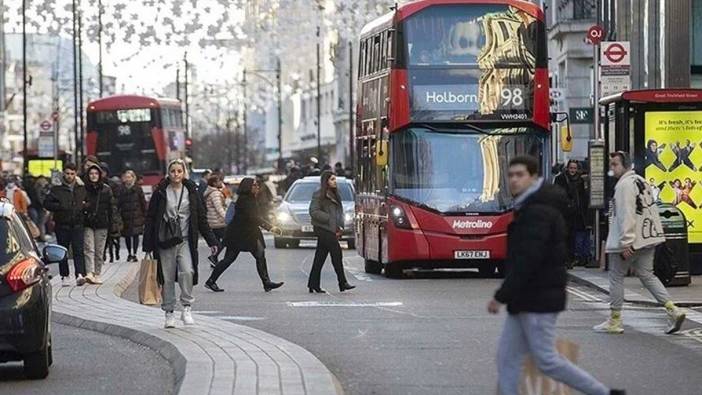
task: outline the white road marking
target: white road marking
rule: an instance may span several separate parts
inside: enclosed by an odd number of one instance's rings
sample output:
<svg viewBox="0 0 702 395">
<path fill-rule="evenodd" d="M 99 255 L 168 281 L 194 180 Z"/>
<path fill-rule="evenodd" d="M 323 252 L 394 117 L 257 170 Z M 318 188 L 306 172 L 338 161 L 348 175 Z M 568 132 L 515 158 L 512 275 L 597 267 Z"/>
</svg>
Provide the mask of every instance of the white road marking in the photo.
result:
<svg viewBox="0 0 702 395">
<path fill-rule="evenodd" d="M 264 320 L 267 318 L 263 317 L 259 317 L 239 316 L 215 316 L 214 318 L 225 320 L 247 321 L 253 321 Z"/>
<path fill-rule="evenodd" d="M 371 282 L 374 280 L 364 271 L 360 271 L 357 269 L 353 267 L 345 266 L 346 271 L 353 275 L 357 280 L 362 281 Z"/>
<path fill-rule="evenodd" d="M 401 302 L 385 302 L 363 303 L 333 302 L 335 301 L 306 301 L 302 302 L 287 302 L 287 305 L 291 307 L 394 307 L 401 306 L 404 304 Z"/>
<path fill-rule="evenodd" d="M 205 310 L 201 311 L 193 310 L 193 313 L 201 314 L 206 315 L 212 315 L 223 314 L 223 312 L 219 311 L 209 311 Z"/>
</svg>

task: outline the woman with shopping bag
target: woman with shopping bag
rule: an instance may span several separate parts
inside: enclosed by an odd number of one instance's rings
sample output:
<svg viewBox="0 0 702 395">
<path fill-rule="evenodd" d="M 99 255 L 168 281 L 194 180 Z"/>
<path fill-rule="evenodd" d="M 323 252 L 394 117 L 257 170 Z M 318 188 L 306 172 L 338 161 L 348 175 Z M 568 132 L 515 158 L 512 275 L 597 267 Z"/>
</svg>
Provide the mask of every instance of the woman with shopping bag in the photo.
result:
<svg viewBox="0 0 702 395">
<path fill-rule="evenodd" d="M 145 229 L 143 243 L 144 252 L 153 254 L 158 263 L 158 282 L 162 287 L 162 309 L 165 313 L 165 328 L 174 328 L 176 323 L 174 313 L 176 304 L 175 285 L 176 280 L 180 288 L 180 300 L 183 307 L 181 318 L 185 325 L 193 325 L 194 321 L 191 312 L 191 307 L 194 300 L 192 293 L 193 287 L 198 281 L 198 239 L 202 234 L 213 254 L 217 252 L 217 240 L 208 225 L 204 205 L 197 190 L 196 184 L 188 179 L 188 173 L 185 161 L 177 159 L 169 163 L 168 176 L 161 181 L 155 189 L 150 202 L 145 220 Z"/>
</svg>

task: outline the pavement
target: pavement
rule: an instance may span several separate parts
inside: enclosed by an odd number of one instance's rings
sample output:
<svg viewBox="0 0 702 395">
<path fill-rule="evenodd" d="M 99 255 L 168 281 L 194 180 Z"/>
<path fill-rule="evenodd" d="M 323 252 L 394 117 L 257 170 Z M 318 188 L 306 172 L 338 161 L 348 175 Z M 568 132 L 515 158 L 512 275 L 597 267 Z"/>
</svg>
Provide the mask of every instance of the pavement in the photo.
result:
<svg viewBox="0 0 702 395">
<path fill-rule="evenodd" d="M 60 323 L 104 333 L 126 339 L 154 350 L 170 364 L 174 372 L 176 392 L 182 394 L 335 394 L 340 392 L 335 378 L 325 366 L 312 354 L 295 344 L 257 329 L 194 313 L 197 325 L 185 328 L 180 322 L 177 329 L 163 329 L 163 314 L 160 309 L 140 305 L 120 297 L 127 287 L 132 284 L 138 272 L 139 264 L 118 263 L 105 265 L 102 277 L 105 284 L 100 286 L 60 287 L 58 276 L 54 280 L 54 302 L 53 307 L 55 319 Z"/>
<path fill-rule="evenodd" d="M 702 306 L 702 276 L 692 276 L 692 281 L 690 285 L 686 286 L 674 286 L 666 287 L 675 303 L 681 307 L 698 307 Z M 597 268 L 586 268 L 578 267 L 569 271 L 569 275 L 572 281 L 594 288 L 603 293 L 609 295 L 609 285 L 608 272 Z M 624 281 L 625 287 L 625 301 L 638 304 L 656 306 L 660 305 L 643 286 L 636 276 L 627 276 Z"/>
<path fill-rule="evenodd" d="M 54 363 L 47 378 L 42 380 L 28 380 L 24 378 L 22 362 L 0 363 L 0 393 L 16 395 L 53 395 L 60 394 L 83 395 L 116 395 L 157 393 L 167 395 L 173 394 L 175 390 L 175 382 L 173 372 L 167 361 L 149 349 L 125 339 L 107 335 L 84 329 L 53 323 L 52 328 L 53 350 Z"/>
<path fill-rule="evenodd" d="M 297 344 L 314 354 L 338 379 L 346 395 L 435 394 L 439 395 L 494 394 L 496 381 L 495 356 L 504 315 L 492 316 L 486 312 L 485 305 L 502 280 L 494 278 L 481 278 L 476 271 L 409 271 L 401 281 L 364 273 L 362 260 L 354 250 L 344 250 L 345 266 L 348 279 L 358 288 L 341 294 L 336 287 L 336 278 L 329 261 L 322 271 L 322 287 L 329 291 L 325 294 L 309 294 L 305 288 L 314 253 L 313 243 L 306 243 L 300 249 L 274 249 L 267 237 L 269 247 L 266 251 L 272 280 L 286 282 L 283 287 L 268 293 L 263 292 L 251 254 L 243 254 L 217 282 L 226 292 L 214 293 L 201 286 L 196 287 L 194 309 L 201 315 L 253 327 Z M 702 321 L 689 320 L 677 336 L 664 336 L 665 314 L 662 308 L 627 304 L 625 315 L 626 334 L 621 336 L 610 336 L 594 333 L 591 328 L 605 319 L 608 313 L 607 296 L 593 288 L 571 283 L 568 311 L 561 315 L 558 326 L 559 336 L 576 342 L 580 347 L 579 365 L 610 386 L 626 388 L 629 394 L 664 394 L 699 395 L 702 382 L 699 367 L 702 362 Z M 132 286 L 123 296 L 132 299 L 137 295 Z M 209 274 L 209 267 L 201 265 L 201 277 Z"/>
</svg>

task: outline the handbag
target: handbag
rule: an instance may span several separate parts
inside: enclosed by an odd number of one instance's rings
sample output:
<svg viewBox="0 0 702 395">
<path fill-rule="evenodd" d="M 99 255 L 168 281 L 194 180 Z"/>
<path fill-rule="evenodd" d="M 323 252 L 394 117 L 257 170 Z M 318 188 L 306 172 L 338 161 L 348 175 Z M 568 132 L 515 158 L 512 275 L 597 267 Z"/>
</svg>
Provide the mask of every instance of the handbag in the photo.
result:
<svg viewBox="0 0 702 395">
<path fill-rule="evenodd" d="M 139 303 L 146 305 L 155 305 L 161 303 L 161 294 L 157 276 L 157 262 L 149 252 L 144 258 L 141 263 L 139 274 L 139 285 L 138 289 L 139 293 Z"/>
<path fill-rule="evenodd" d="M 166 249 L 172 248 L 184 242 L 184 238 L 178 216 L 180 209 L 185 188 L 183 185 L 176 210 L 176 218 L 167 218 L 163 225 L 164 231 L 161 239 L 159 239 L 159 248 Z"/>
<path fill-rule="evenodd" d="M 31 218 L 25 215 L 22 215 L 22 217 L 32 238 L 35 239 L 39 238 L 41 234 L 40 230 L 38 227 Z"/>
</svg>

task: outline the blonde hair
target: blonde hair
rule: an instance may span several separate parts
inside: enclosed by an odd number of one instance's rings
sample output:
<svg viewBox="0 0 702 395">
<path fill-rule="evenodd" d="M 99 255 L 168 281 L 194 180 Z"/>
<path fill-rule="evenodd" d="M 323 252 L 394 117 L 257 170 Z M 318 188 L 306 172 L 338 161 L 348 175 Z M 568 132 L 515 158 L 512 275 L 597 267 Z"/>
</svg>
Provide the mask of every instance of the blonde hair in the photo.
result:
<svg viewBox="0 0 702 395">
<path fill-rule="evenodd" d="M 171 161 L 170 161 L 167 168 L 169 175 L 170 173 L 171 167 L 174 165 L 179 165 L 183 168 L 184 174 L 184 179 L 189 179 L 189 171 L 187 166 L 184 160 L 180 159 L 175 159 Z"/>
</svg>

